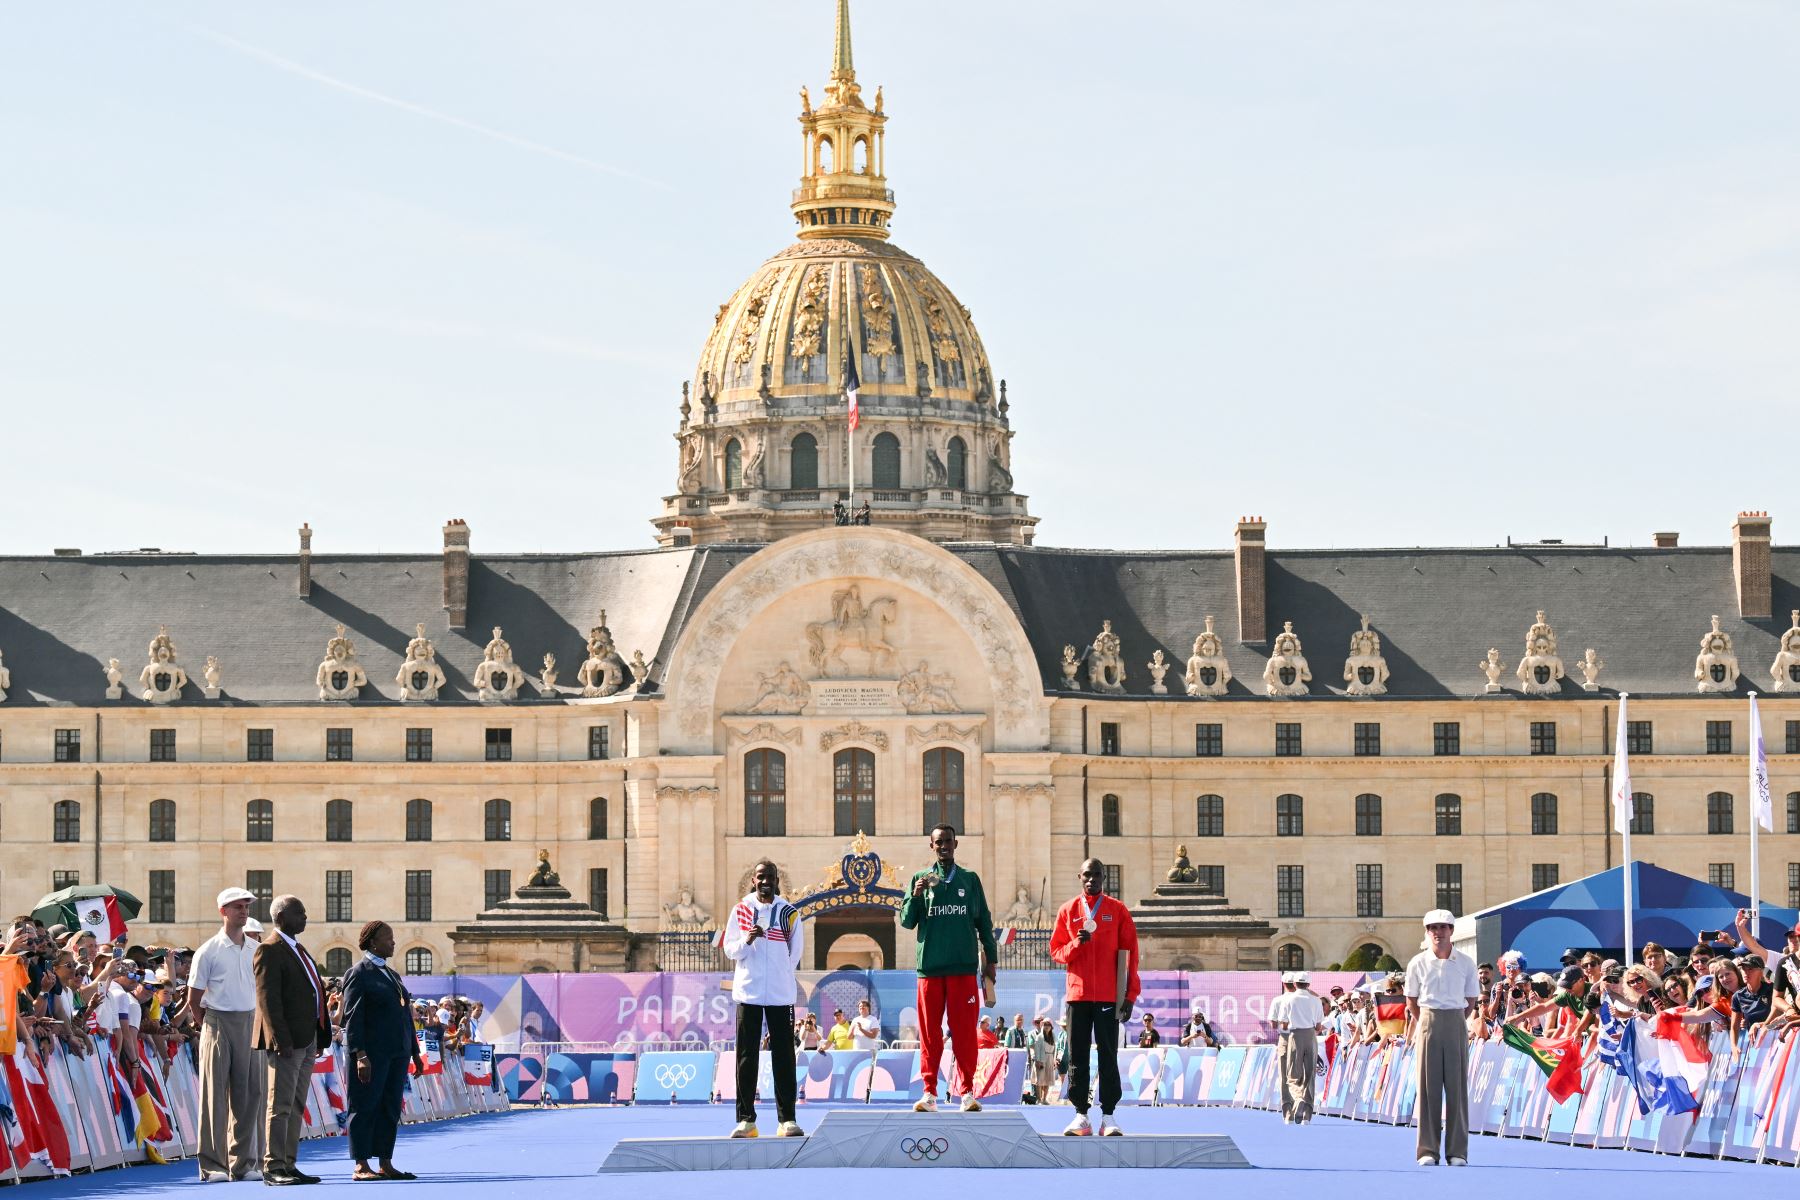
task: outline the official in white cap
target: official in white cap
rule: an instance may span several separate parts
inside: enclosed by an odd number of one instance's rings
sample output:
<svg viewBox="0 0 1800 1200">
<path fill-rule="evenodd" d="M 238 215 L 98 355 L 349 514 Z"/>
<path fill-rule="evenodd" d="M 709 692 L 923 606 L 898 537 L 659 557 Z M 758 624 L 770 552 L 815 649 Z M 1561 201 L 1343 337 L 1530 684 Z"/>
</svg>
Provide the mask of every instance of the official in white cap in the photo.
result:
<svg viewBox="0 0 1800 1200">
<path fill-rule="evenodd" d="M 1424 914 L 1425 943 L 1406 969 L 1404 988 L 1418 1067 L 1417 1112 L 1418 1125 L 1417 1160 L 1420 1165 L 1437 1165 L 1441 1151 L 1449 1166 L 1467 1166 L 1468 1144 L 1467 1077 L 1467 1018 L 1476 1008 L 1481 994 L 1476 964 L 1469 956 L 1453 950 L 1451 942 L 1455 917 L 1447 910 L 1435 909 Z"/>
<path fill-rule="evenodd" d="M 1310 977 L 1304 970 L 1293 973 L 1294 991 L 1288 996 L 1285 1010 L 1288 1042 L 1287 1071 L 1283 1090 L 1290 1098 L 1286 1119 L 1295 1124 L 1307 1124 L 1312 1118 L 1315 1104 L 1318 1052 L 1318 1036 L 1324 1020 L 1323 1002 L 1310 990 Z"/>
<path fill-rule="evenodd" d="M 223 920 L 222 929 L 199 947 L 189 974 L 187 1004 L 202 1020 L 199 1047 L 199 1170 L 202 1183 L 260 1178 L 260 1135 L 264 1106 L 262 1055 L 251 1048 L 256 997 L 252 964 L 258 941 L 245 933 L 255 895 L 242 887 L 230 887 L 218 894 L 217 905 Z"/>
<path fill-rule="evenodd" d="M 1277 1036 L 1278 1077 L 1280 1081 L 1281 1109 L 1284 1123 L 1292 1120 L 1292 1101 L 1289 1084 L 1289 1064 L 1290 1040 L 1287 1027 L 1287 1013 L 1294 989 L 1294 972 L 1288 971 L 1281 974 L 1282 991 L 1269 1005 L 1265 1017 L 1274 1028 Z"/>
</svg>

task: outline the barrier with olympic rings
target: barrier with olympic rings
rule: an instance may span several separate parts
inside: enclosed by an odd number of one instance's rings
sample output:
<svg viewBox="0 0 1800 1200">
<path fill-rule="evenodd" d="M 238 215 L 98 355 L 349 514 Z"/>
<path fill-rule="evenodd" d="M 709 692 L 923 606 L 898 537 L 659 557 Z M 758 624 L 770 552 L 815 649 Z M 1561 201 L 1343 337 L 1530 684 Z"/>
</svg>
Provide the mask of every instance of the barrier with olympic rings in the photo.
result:
<svg viewBox="0 0 1800 1200">
<path fill-rule="evenodd" d="M 949 1151 L 949 1140 L 943 1137 L 907 1137 L 900 1140 L 899 1147 L 902 1153 L 914 1162 L 926 1162 L 935 1161 Z"/>
</svg>

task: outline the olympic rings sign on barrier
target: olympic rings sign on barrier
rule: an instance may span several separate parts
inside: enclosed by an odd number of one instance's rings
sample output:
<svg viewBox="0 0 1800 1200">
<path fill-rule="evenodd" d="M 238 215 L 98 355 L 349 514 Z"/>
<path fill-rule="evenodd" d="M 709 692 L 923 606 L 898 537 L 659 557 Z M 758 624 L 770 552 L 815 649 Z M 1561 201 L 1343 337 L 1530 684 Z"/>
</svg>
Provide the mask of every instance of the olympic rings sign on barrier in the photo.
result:
<svg viewBox="0 0 1800 1200">
<path fill-rule="evenodd" d="M 655 1068 L 655 1078 L 658 1085 L 665 1088 L 683 1088 L 693 1082 L 697 1075 L 697 1069 L 692 1063 L 662 1063 Z"/>
<path fill-rule="evenodd" d="M 918 1138 L 908 1137 L 901 1140 L 898 1148 L 914 1162 L 934 1162 L 945 1154 L 949 1148 L 949 1141 L 943 1137 L 931 1138 Z"/>
</svg>

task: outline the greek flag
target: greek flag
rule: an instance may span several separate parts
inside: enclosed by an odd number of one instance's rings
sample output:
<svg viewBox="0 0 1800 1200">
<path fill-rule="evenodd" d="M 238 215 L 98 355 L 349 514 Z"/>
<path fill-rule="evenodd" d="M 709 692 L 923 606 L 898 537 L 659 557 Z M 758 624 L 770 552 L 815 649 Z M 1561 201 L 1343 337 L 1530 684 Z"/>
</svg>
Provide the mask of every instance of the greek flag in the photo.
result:
<svg viewBox="0 0 1800 1200">
<path fill-rule="evenodd" d="M 1627 1027 L 1627 1020 L 1618 1016 L 1613 1010 L 1610 998 L 1603 998 L 1598 1013 L 1598 1023 L 1599 1029 L 1596 1050 L 1599 1061 L 1610 1067 L 1619 1075 L 1630 1079 L 1630 1072 L 1624 1057 L 1623 1042 Z"/>
</svg>

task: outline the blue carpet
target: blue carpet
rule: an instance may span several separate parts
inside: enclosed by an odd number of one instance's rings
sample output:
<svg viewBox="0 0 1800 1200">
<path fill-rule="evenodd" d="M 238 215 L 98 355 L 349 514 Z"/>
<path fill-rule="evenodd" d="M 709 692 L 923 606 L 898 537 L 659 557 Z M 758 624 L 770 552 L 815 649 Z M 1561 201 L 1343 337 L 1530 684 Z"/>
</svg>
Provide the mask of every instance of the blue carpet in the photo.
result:
<svg viewBox="0 0 1800 1200">
<path fill-rule="evenodd" d="M 1404 1195 L 1369 1190 L 1394 1185 L 1454 1186 L 1459 1199 L 1516 1197 L 1521 1190 L 1601 1188 L 1631 1196 L 1682 1194 L 1696 1187 L 1785 1187 L 1792 1178 L 1781 1167 L 1584 1149 L 1482 1137 L 1472 1139 L 1469 1169 L 1421 1168 L 1413 1162 L 1414 1131 L 1320 1117 L 1307 1127 L 1285 1127 L 1274 1114 L 1230 1109 L 1121 1109 L 1121 1124 L 1129 1133 L 1229 1133 L 1258 1170 L 1208 1173 L 1158 1171 L 1157 1185 L 1229 1189 L 1238 1198 L 1287 1198 L 1321 1186 L 1356 1188 L 1353 1194 Z M 618 1138 L 723 1135 L 734 1121 L 729 1105 L 673 1108 L 569 1108 L 487 1115 L 402 1129 L 396 1161 L 422 1176 L 416 1183 L 350 1184 L 346 1144 L 341 1138 L 303 1144 L 301 1165 L 334 1189 L 399 1190 L 401 1195 L 528 1196 L 536 1200 L 635 1192 L 640 1181 L 654 1187 L 656 1200 L 715 1200 L 741 1185 L 764 1191 L 868 1194 L 876 1182 L 899 1189 L 912 1171 L 890 1171 L 895 1180 L 871 1181 L 868 1171 L 803 1171 L 778 1181 L 767 1173 L 704 1173 L 596 1178 L 595 1170 Z M 138 1198 L 244 1196 L 255 1183 L 197 1191 L 195 1165 L 185 1162 L 30 1184 L 20 1195 L 26 1198 L 128 1192 Z M 938 1186 L 978 1187 L 984 1200 L 1043 1200 L 1045 1171 L 936 1171 Z M 1072 1116 L 1070 1108 L 1022 1109 L 1041 1131 L 1059 1130 Z M 801 1124 L 811 1130 L 823 1117 L 826 1105 L 802 1106 Z M 764 1136 L 773 1132 L 773 1113 L 763 1112 Z M 1133 1175 L 1131 1186 L 1152 1184 Z"/>
</svg>

